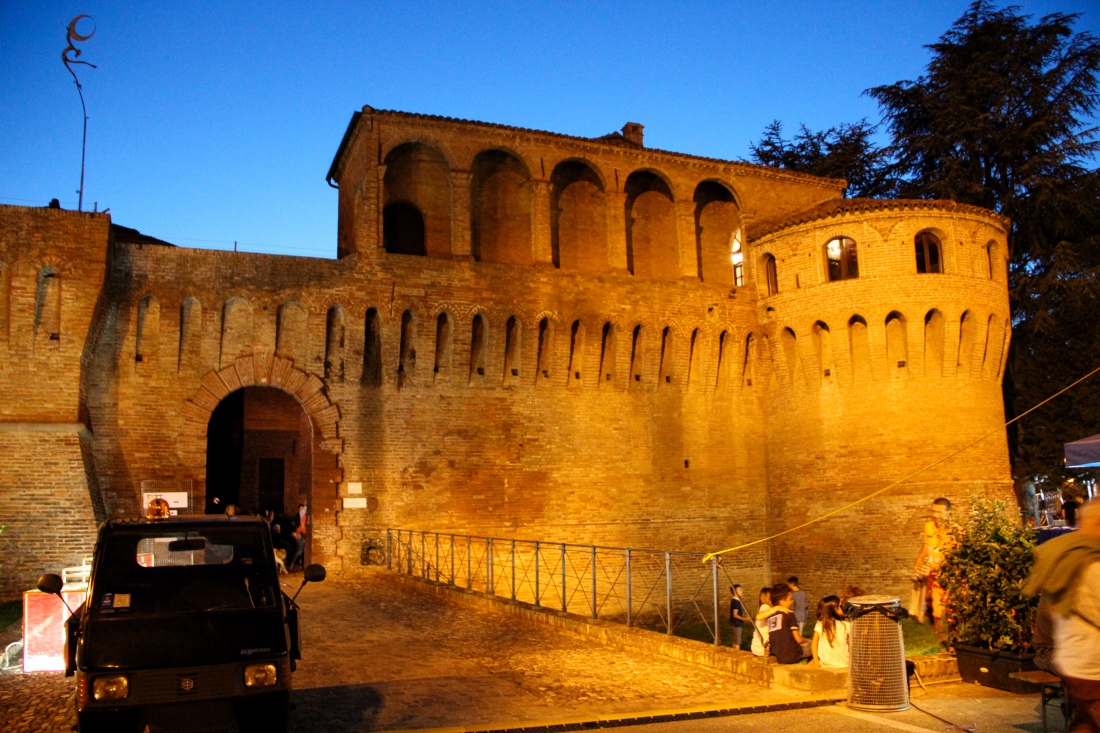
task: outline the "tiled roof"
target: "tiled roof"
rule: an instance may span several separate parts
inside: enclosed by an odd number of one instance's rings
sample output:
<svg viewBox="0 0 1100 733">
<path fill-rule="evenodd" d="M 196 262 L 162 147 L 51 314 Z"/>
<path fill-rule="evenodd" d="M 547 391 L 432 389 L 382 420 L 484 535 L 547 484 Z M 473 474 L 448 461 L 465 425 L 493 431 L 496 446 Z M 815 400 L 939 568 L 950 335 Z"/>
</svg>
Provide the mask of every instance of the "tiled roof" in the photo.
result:
<svg viewBox="0 0 1100 733">
<path fill-rule="evenodd" d="M 368 105 L 360 112 L 355 112 L 330 168 L 327 179 L 331 181 L 334 177 L 353 130 L 361 114 L 384 115 L 432 121 L 465 124 L 502 130 L 541 135 L 567 140 L 572 140 L 621 147 L 636 147 L 618 133 L 591 138 L 475 120 L 392 110 L 373 109 Z M 741 168 L 777 176 L 817 183 L 825 186 L 838 187 L 844 183 L 843 179 L 834 179 L 811 175 L 738 160 L 727 160 L 639 146 L 640 151 L 674 156 Z M 622 140 L 615 140 L 616 135 Z"/>
<path fill-rule="evenodd" d="M 170 243 L 142 233 L 135 229 L 111 223 L 111 236 L 114 242 L 121 243 L 144 245 L 153 245 L 175 247 L 176 245 Z"/>
<path fill-rule="evenodd" d="M 785 229 L 818 220 L 841 215 L 861 214 L 884 211 L 930 211 L 971 214 L 995 219 L 1008 226 L 1008 218 L 982 207 L 959 203 L 951 200 L 914 199 L 837 198 L 823 203 L 793 215 L 780 219 L 766 220 L 754 223 L 747 228 L 747 239 L 755 240 Z"/>
</svg>

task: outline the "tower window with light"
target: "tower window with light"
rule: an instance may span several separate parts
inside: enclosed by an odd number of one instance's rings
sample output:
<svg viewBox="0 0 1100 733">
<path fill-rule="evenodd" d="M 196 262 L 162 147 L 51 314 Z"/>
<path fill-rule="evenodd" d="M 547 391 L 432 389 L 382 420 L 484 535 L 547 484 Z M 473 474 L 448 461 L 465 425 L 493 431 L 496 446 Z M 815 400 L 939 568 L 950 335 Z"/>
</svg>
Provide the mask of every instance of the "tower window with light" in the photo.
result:
<svg viewBox="0 0 1100 733">
<path fill-rule="evenodd" d="M 825 252 L 827 268 L 828 280 L 833 281 L 856 279 L 859 275 L 857 249 L 855 241 L 847 237 L 838 237 L 829 241 L 825 246 Z"/>
<path fill-rule="evenodd" d="M 736 230 L 732 236 L 731 249 L 731 258 L 733 266 L 733 275 L 734 285 L 738 287 L 743 286 L 743 261 L 744 261 L 742 249 L 741 234 L 740 230 Z"/>
</svg>

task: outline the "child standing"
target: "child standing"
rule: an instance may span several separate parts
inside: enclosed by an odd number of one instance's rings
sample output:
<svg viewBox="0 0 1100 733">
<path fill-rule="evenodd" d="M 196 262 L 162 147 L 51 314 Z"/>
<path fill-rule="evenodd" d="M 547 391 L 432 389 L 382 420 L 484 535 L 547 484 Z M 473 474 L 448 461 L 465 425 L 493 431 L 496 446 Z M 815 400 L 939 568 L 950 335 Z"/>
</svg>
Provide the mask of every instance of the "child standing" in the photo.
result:
<svg viewBox="0 0 1100 733">
<path fill-rule="evenodd" d="M 834 594 L 821 599 L 818 605 L 817 618 L 812 641 L 813 664 L 826 668 L 849 668 L 849 640 L 850 622 L 846 620 L 840 607 L 840 598 Z"/>
</svg>

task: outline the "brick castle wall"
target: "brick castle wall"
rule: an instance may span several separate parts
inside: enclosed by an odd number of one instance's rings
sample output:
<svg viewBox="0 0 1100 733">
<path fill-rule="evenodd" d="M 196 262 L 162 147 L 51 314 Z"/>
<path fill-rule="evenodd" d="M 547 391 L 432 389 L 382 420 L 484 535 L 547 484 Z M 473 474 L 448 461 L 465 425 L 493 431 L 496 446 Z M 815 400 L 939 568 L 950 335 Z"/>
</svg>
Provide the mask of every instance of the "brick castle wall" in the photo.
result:
<svg viewBox="0 0 1100 733">
<path fill-rule="evenodd" d="M 15 292 L 30 287 L 27 227 L 38 221 L 93 222 L 94 233 L 56 231 L 56 249 L 74 253 L 73 288 L 61 288 L 61 321 L 81 324 L 81 347 L 57 362 L 75 378 L 59 419 L 85 421 L 92 434 L 93 489 L 111 515 L 135 514 L 142 480 L 191 481 L 203 506 L 207 420 L 224 395 L 250 385 L 275 386 L 295 396 L 313 433 L 309 492 L 314 531 L 311 555 L 337 571 L 360 563 L 362 545 L 388 526 L 519 538 L 708 551 L 760 538 L 884 485 L 1003 421 L 999 385 L 1006 340 L 1007 292 L 999 269 L 990 280 L 986 244 L 1004 248 L 1004 223 L 992 215 L 933 208 L 840 213 L 753 238 L 744 234 L 837 197 L 843 183 L 630 146 L 493 126 L 366 110 L 355 118 L 332 171 L 340 189 L 337 261 L 108 242 L 106 217 L 0 206 Z M 812 592 L 827 592 L 843 580 L 895 591 L 915 554 L 920 518 L 934 496 L 1005 490 L 1009 480 L 1003 434 L 858 512 L 732 557 L 727 568 L 750 589 L 796 571 Z M 838 231 L 860 242 L 860 280 L 825 283 L 821 246 Z M 3 408 L 25 420 L 50 415 L 49 396 L 32 396 L 28 368 L 6 370 Z M 944 273 L 915 273 L 912 235 L 931 227 L 944 241 Z M 776 256 L 779 294 L 768 296 L 762 256 Z M 729 247 L 743 241 L 743 286 L 735 287 Z M 343 509 L 349 481 L 362 483 L 366 508 Z M 414 240 L 421 225 L 424 257 L 386 252 Z M 29 312 L 25 293 L 12 314 Z"/>
</svg>

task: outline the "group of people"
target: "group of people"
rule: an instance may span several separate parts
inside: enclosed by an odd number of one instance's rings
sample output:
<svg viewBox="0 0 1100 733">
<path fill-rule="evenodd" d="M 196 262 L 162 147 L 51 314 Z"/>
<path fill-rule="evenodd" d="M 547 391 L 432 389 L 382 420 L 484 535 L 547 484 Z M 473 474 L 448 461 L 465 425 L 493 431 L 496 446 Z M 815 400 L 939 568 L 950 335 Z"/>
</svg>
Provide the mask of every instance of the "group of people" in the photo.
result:
<svg viewBox="0 0 1100 733">
<path fill-rule="evenodd" d="M 304 555 L 307 541 L 308 525 L 308 516 L 306 504 L 300 503 L 295 513 L 278 518 L 272 509 L 250 512 L 241 510 L 232 503 L 226 505 L 224 512 L 226 516 L 259 515 L 269 527 L 276 556 L 288 571 L 300 564 L 304 564 Z"/>
<path fill-rule="evenodd" d="M 816 611 L 816 620 L 810 639 L 804 636 L 809 610 L 806 594 L 800 587 L 798 576 L 792 576 L 785 581 L 760 590 L 757 612 L 751 615 L 745 604 L 740 584 L 731 586 L 730 625 L 733 631 L 732 647 L 741 648 L 744 627 L 747 623 L 752 629 L 751 652 L 758 657 L 774 656 L 780 664 L 796 664 L 808 659 L 811 665 L 825 668 L 844 669 L 849 666 L 849 642 L 850 623 L 845 617 L 844 606 L 850 598 L 863 594 L 862 588 L 847 586 L 839 595 L 827 595 L 819 600 Z"/>
</svg>

